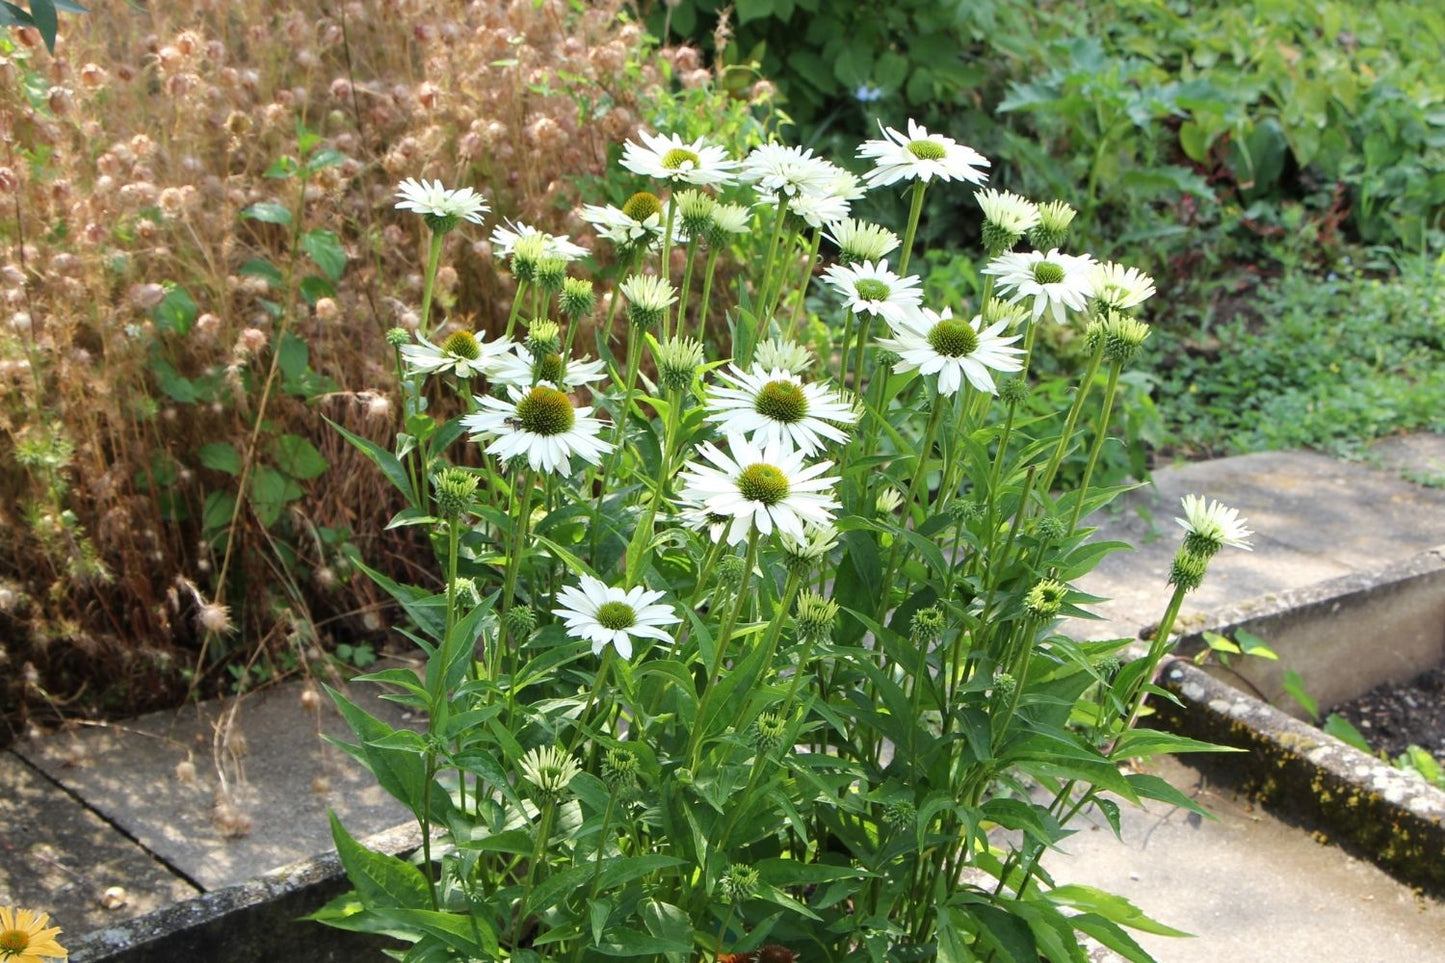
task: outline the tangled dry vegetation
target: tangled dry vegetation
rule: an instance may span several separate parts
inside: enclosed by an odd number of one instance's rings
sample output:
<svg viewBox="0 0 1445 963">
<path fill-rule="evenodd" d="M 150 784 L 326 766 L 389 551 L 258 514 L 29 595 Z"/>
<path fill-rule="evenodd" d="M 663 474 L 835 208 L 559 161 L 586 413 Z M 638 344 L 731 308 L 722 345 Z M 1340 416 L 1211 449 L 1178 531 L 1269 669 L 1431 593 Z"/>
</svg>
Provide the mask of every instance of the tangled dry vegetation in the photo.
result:
<svg viewBox="0 0 1445 963">
<path fill-rule="evenodd" d="M 396 571 L 429 551 L 406 533 L 377 531 L 395 509 L 385 483 L 326 427 L 322 416 L 383 443 L 398 429 L 386 328 L 417 325 L 424 227 L 410 214 L 392 215 L 391 194 L 402 177 L 432 177 L 481 190 L 495 211 L 589 243 L 573 213 L 582 186 L 606 171 L 607 149 L 633 135 L 663 90 L 706 80 L 692 49 L 655 51 L 618 0 L 574 6 L 556 0 L 427 4 L 414 0 L 357 0 L 292 11 L 258 0 L 202 0 L 189 4 L 119 5 L 65 20 L 55 57 L 23 30 L 11 36 L 0 86 L 0 268 L 5 306 L 0 345 L 0 703 L 9 731 L 68 712 L 137 711 L 193 692 L 254 683 L 322 661 L 329 641 L 383 628 L 380 601 L 367 580 L 350 578 L 349 545 Z M 452 323 L 486 329 L 506 322 L 512 283 L 479 228 L 450 234 L 437 300 Z M 238 476 L 229 450 L 257 464 L 250 502 L 238 514 L 229 568 L 222 572 Z M 292 225 L 241 214 L 260 205 L 287 208 Z M 296 242 L 319 237 L 316 262 L 339 269 L 317 275 Z M 259 400 L 272 373 L 277 387 L 258 423 Z"/>
</svg>

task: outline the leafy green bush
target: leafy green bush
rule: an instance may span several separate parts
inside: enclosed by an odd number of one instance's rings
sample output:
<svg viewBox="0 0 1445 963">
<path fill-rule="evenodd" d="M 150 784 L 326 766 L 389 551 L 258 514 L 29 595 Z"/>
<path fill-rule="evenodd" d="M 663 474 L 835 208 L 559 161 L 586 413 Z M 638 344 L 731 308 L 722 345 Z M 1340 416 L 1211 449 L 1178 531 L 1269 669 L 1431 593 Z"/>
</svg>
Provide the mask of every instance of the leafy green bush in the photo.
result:
<svg viewBox="0 0 1445 963">
<path fill-rule="evenodd" d="M 1172 400 L 1166 409 L 1171 433 L 1187 451 L 1225 453 L 1308 446 L 1343 454 L 1356 452 L 1370 439 L 1407 429 L 1445 429 L 1445 297 L 1440 288 L 1445 260 L 1416 259 L 1406 263 L 1398 278 L 1371 279 L 1351 267 L 1323 280 L 1299 271 L 1288 274 L 1275 286 L 1262 289 L 1257 313 L 1221 325 L 1202 338 L 1164 332 L 1151 357 L 1158 366 L 1162 393 Z"/>
</svg>

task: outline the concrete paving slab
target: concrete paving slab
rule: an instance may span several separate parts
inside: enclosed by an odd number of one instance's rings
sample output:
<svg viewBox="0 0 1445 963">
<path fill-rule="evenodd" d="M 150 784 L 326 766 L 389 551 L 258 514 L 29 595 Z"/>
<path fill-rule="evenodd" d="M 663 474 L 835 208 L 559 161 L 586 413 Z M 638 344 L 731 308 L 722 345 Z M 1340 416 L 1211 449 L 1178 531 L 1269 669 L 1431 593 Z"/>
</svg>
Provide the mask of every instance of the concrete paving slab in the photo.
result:
<svg viewBox="0 0 1445 963">
<path fill-rule="evenodd" d="M 1089 885 L 1124 896 L 1156 920 L 1195 935 L 1192 940 L 1131 933 L 1161 963 L 1276 963 L 1283 960 L 1326 960 L 1359 963 L 1424 963 L 1445 960 L 1445 904 L 1420 896 L 1369 863 L 1352 858 L 1236 798 L 1229 790 L 1210 787 L 1198 772 L 1173 759 L 1162 759 L 1149 767 L 1214 813 L 1218 821 L 1205 820 L 1184 810 L 1153 802 L 1145 809 L 1122 808 L 1122 845 L 1098 813 L 1076 825 L 1088 827 L 1059 844 L 1062 852 L 1047 855 L 1044 864 L 1058 881 Z"/>
<path fill-rule="evenodd" d="M 16 745 L 16 751 L 207 892 L 248 880 L 276 868 L 332 849 L 327 809 L 334 809 L 356 837 L 383 831 L 411 819 L 409 812 L 378 787 L 370 773 L 320 737 L 323 732 L 352 742 L 348 727 L 324 697 L 314 709 L 302 705 L 300 683 L 282 685 L 246 697 L 238 707 L 230 700 L 148 715 L 121 726 L 85 729 Z M 379 699 L 377 686 L 352 686 L 351 698 L 397 727 L 407 723 L 400 706 Z M 234 725 L 227 730 L 222 724 L 235 708 Z"/>
<path fill-rule="evenodd" d="M 1128 541 L 1136 551 L 1113 553 L 1077 585 L 1083 590 L 1110 600 L 1092 607 L 1103 621 L 1069 620 L 1062 631 L 1080 638 L 1132 637 L 1161 616 L 1169 594 L 1166 575 L 1183 531 L 1174 523 L 1183 494 L 1196 493 L 1238 509 L 1255 532 L 1253 552 L 1229 549 L 1217 555 L 1201 588 L 1187 597 L 1181 616 L 1184 626 L 1205 619 L 1210 610 L 1394 562 L 1445 542 L 1445 490 L 1421 487 L 1387 472 L 1309 452 L 1269 452 L 1164 468 L 1154 474 L 1154 485 L 1125 494 L 1102 520 L 1095 539 Z"/>
<path fill-rule="evenodd" d="M 1417 483 L 1435 486 L 1445 486 L 1445 434 L 1418 433 L 1407 435 L 1399 435 L 1378 440 L 1370 446 L 1368 458 L 1371 463 Z"/>
<path fill-rule="evenodd" d="M 50 913 L 55 924 L 71 935 L 121 922 L 196 895 L 198 890 L 82 805 L 20 758 L 7 753 L 0 756 L 0 855 L 0 905 L 31 908 Z M 113 894 L 108 907 L 103 902 L 110 887 L 122 887 L 124 894 Z"/>
</svg>

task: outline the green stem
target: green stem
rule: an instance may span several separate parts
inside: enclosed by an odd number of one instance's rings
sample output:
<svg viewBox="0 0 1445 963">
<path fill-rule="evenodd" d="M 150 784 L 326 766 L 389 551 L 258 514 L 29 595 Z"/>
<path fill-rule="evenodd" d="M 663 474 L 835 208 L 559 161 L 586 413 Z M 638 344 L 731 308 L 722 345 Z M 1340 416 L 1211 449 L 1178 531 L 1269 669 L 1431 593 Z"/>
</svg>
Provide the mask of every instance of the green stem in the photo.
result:
<svg viewBox="0 0 1445 963">
<path fill-rule="evenodd" d="M 784 193 L 779 199 L 776 210 L 776 215 L 772 225 L 768 245 L 766 251 L 762 284 L 758 292 L 759 297 L 758 304 L 760 310 L 771 287 L 775 256 L 789 205 L 789 197 Z"/>
<path fill-rule="evenodd" d="M 923 206 L 923 200 L 927 185 L 925 181 L 915 180 L 912 187 L 912 201 L 910 209 L 909 218 L 903 241 L 898 272 L 900 276 L 905 275 L 910 261 L 912 249 Z"/>
<path fill-rule="evenodd" d="M 1104 343 L 1102 337 L 1091 357 L 1083 377 L 1076 391 L 1074 399 L 1067 416 L 1065 426 L 1054 452 L 1043 473 L 1040 490 L 1046 493 L 1052 490 L 1052 485 L 1058 469 L 1072 441 L 1073 434 L 1084 402 L 1089 393 L 1103 355 Z"/>
<path fill-rule="evenodd" d="M 689 767 L 696 771 L 706 720 L 706 711 L 722 666 L 730 639 L 743 606 L 748 599 L 752 573 L 757 558 L 759 533 L 754 527 L 750 532 L 745 557 L 742 582 L 715 641 L 715 650 L 696 716 L 697 722 L 692 731 L 685 756 L 689 761 Z"/>
<path fill-rule="evenodd" d="M 1108 428 L 1117 385 L 1122 367 L 1122 362 L 1115 361 L 1111 365 L 1103 403 L 1101 407 L 1093 441 L 1072 513 L 1069 529 L 1071 533 L 1075 530 L 1082 513 L 1092 475 L 1107 437 Z"/>
<path fill-rule="evenodd" d="M 795 340 L 799 322 L 801 318 L 808 288 L 817 259 L 821 243 L 822 229 L 816 229 L 811 240 L 807 259 L 803 266 L 802 278 L 798 289 L 793 299 L 787 331 L 788 340 Z"/>
<path fill-rule="evenodd" d="M 504 338 L 512 338 L 523 300 L 526 295 L 528 284 L 526 280 L 519 278 L 517 287 L 509 314 L 507 325 L 504 334 Z"/>
<path fill-rule="evenodd" d="M 441 232 L 433 232 L 431 236 L 420 316 L 420 329 L 427 333 L 428 341 L 432 337 L 433 329 L 430 323 L 430 309 L 433 297 L 433 292 L 445 235 Z"/>
<path fill-rule="evenodd" d="M 710 301 L 717 260 L 721 252 L 721 248 L 717 246 L 710 246 L 705 269 L 705 273 L 698 319 L 698 339 L 705 339 Z"/>
<path fill-rule="evenodd" d="M 528 867 L 512 933 L 512 945 L 516 948 L 526 916 L 527 906 L 536 877 L 538 867 L 543 860 L 546 845 L 550 837 L 551 822 L 555 807 L 555 802 L 549 794 L 543 805 L 537 840 Z"/>
<path fill-rule="evenodd" d="M 675 189 L 669 195 L 659 274 L 670 284 L 671 280 L 671 253 L 677 202 Z M 671 328 L 670 322 L 671 306 L 664 308 L 661 326 L 664 341 L 668 338 Z M 679 330 L 681 327 L 685 303 L 679 302 Z"/>
</svg>

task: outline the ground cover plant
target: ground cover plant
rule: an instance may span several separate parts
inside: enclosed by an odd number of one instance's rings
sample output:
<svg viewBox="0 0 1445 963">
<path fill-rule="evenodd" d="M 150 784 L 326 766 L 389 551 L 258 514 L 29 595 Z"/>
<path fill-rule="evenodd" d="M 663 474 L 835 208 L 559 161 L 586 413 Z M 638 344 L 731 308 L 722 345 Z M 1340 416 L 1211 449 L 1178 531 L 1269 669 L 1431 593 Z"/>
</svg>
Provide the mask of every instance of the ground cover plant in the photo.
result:
<svg viewBox="0 0 1445 963">
<path fill-rule="evenodd" d="M 323 423 L 322 415 L 368 437 L 389 438 L 401 424 L 383 335 L 390 326 L 417 327 L 426 239 L 411 216 L 382 203 L 405 173 L 445 156 L 445 176 L 475 184 L 509 211 L 498 233 L 451 237 L 433 289 L 438 309 L 498 331 L 505 325 L 514 286 L 495 258 L 518 225 L 578 233 L 579 185 L 608 175 L 607 155 L 667 93 L 674 110 L 704 113 L 739 139 L 759 136 L 747 102 L 711 97 L 693 51 L 658 50 L 619 4 L 478 3 L 437 8 L 405 0 L 364 0 L 311 11 L 253 2 L 122 5 L 98 15 L 62 15 L 54 56 L 33 28 L 5 35 L 0 93 L 0 288 L 5 305 L 0 344 L 0 660 L 11 668 L 0 680 L 0 739 L 68 715 L 130 714 L 198 695 L 243 691 L 285 674 L 325 667 L 326 651 L 362 665 L 375 656 L 385 602 L 368 581 L 354 579 L 346 549 L 359 541 L 374 564 L 400 575 L 428 552 L 412 530 L 379 531 L 369 523 L 399 507 L 386 485 Z"/>
<path fill-rule="evenodd" d="M 1070 585 L 1118 544 L 1089 542 L 1088 516 L 1122 490 L 1095 477 L 1124 374 L 1151 331 L 1138 315 L 1154 292 L 1147 274 L 1071 251 L 1072 208 L 979 187 L 994 167 L 978 152 L 911 122 L 859 147 L 863 179 L 805 149 L 770 141 L 737 158 L 705 137 L 642 134 L 620 153 L 636 189 L 620 206 L 588 206 L 628 267 L 604 309 L 569 237 L 538 233 L 516 240 L 508 260 L 520 290 L 502 336 L 489 339 L 465 318 L 437 315 L 416 332 L 391 331 L 407 426 L 390 448 L 339 428 L 407 502 L 389 523 L 429 537 L 442 578 L 415 586 L 368 569 L 408 617 L 398 628 L 425 659 L 422 671 L 392 667 L 366 677 L 428 720 L 424 733 L 394 729 L 333 692 L 357 737 L 348 750 L 417 816 L 423 847 L 411 861 L 368 850 L 335 822 L 335 844 L 355 888 L 314 915 L 331 926 L 397 937 L 399 959 L 887 960 L 1086 961 L 1085 936 L 1137 961 L 1149 959 L 1125 928 L 1171 933 L 1120 897 L 1052 879 L 1043 858 L 1080 812 L 1095 806 L 1116 823 L 1119 803 L 1152 797 L 1195 808 L 1177 789 L 1123 761 L 1205 745 L 1135 727 L 1182 601 L 1224 546 L 1248 548 L 1249 530 L 1234 510 L 1192 495 L 1183 501 L 1183 541 L 1161 598 L 1165 615 L 1146 656 L 1121 665 L 1124 640 L 1076 643 L 1054 629 L 1094 600 Z M 978 298 L 951 311 L 925 302 L 914 249 L 927 193 L 971 194 L 986 245 Z M 1040 331 L 1075 326 L 1088 348 L 1056 419 L 1029 414 L 1027 377 Z M 410 177 L 397 186 L 397 205 L 419 215 L 439 248 L 494 215 L 475 191 Z M 909 206 L 903 236 L 848 215 L 865 192 Z M 743 235 L 763 240 L 730 283 L 718 284 L 716 253 Z M 1060 468 L 1074 448 L 1086 453 L 1078 480 L 1064 484 Z M 615 312 L 626 327 L 584 325 L 592 311 Z M 440 262 L 430 258 L 422 298 L 426 306 Z M 707 326 L 716 304 L 726 306 L 726 331 Z M 827 308 L 805 320 L 809 288 Z M 438 395 L 458 398 L 456 414 L 434 405 Z"/>
</svg>

